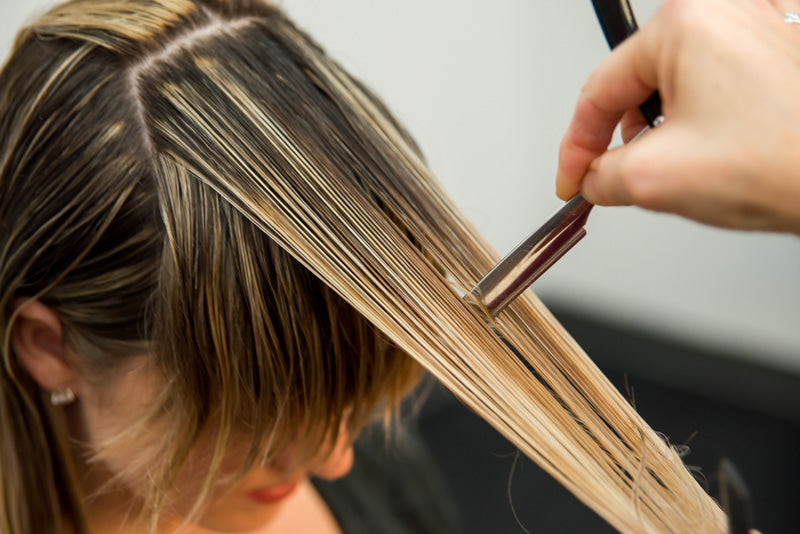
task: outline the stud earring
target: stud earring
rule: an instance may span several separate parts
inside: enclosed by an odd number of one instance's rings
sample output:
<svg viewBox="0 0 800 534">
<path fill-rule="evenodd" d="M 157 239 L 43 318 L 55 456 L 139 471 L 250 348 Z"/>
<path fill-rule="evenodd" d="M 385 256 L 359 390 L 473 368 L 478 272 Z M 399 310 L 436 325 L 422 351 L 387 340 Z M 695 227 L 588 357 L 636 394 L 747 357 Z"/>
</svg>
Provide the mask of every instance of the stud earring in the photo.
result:
<svg viewBox="0 0 800 534">
<path fill-rule="evenodd" d="M 62 406 L 70 404 L 75 401 L 76 397 L 73 391 L 70 388 L 66 387 L 52 392 L 51 393 L 50 401 L 53 406 Z"/>
<path fill-rule="evenodd" d="M 800 15 L 799 13 L 791 12 L 787 12 L 783 14 L 783 19 L 788 23 L 793 23 L 797 24 L 800 23 Z"/>
</svg>

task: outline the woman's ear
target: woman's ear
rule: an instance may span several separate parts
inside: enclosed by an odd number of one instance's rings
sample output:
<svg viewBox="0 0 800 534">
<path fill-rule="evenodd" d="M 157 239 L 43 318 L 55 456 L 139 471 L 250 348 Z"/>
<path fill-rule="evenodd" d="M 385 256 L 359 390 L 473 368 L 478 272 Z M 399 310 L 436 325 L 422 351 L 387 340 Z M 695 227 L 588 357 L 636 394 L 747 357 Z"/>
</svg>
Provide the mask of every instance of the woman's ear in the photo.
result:
<svg viewBox="0 0 800 534">
<path fill-rule="evenodd" d="M 17 298 L 13 304 L 18 312 L 12 327 L 11 343 L 18 362 L 43 389 L 49 392 L 55 392 L 68 388 L 74 391 L 77 384 L 77 375 L 66 359 L 61 321 L 55 312 L 39 301 L 25 298 Z"/>
</svg>

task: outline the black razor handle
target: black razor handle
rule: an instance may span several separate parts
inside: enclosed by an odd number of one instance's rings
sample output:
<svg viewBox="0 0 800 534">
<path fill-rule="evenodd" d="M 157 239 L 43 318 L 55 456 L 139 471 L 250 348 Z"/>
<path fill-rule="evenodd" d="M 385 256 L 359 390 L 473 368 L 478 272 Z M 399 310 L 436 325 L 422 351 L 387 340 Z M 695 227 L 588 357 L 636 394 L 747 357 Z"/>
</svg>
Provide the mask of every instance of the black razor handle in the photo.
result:
<svg viewBox="0 0 800 534">
<path fill-rule="evenodd" d="M 636 31 L 638 27 L 636 20 L 628 0 L 591 0 L 597 17 L 610 48 L 613 49 Z M 655 127 L 663 120 L 661 99 L 659 94 L 656 90 L 639 108 L 645 119 L 651 127 Z"/>
</svg>

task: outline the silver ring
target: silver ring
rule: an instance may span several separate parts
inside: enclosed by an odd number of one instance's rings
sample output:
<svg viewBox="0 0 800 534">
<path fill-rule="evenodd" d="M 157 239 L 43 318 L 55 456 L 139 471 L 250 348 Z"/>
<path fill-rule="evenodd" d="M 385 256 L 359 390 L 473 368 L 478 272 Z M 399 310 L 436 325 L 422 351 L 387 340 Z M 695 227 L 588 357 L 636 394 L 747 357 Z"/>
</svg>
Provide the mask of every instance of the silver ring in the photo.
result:
<svg viewBox="0 0 800 534">
<path fill-rule="evenodd" d="M 800 14 L 799 14 L 795 12 L 787 12 L 783 14 L 783 20 L 788 23 L 793 23 L 800 24 Z"/>
</svg>

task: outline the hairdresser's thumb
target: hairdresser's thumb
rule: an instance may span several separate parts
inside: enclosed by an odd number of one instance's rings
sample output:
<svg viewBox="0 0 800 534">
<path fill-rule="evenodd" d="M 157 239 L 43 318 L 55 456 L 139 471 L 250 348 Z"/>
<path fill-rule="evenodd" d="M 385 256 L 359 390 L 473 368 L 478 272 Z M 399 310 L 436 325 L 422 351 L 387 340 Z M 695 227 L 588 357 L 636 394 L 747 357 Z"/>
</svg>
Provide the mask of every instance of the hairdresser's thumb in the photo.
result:
<svg viewBox="0 0 800 534">
<path fill-rule="evenodd" d="M 590 202 L 594 204 L 611 206 L 616 205 L 636 205 L 651 209 L 664 209 L 663 204 L 668 185 L 665 181 L 666 149 L 671 136 L 664 125 L 630 144 L 613 148 L 607 151 L 592 162 L 581 186 L 583 196 Z"/>
</svg>

